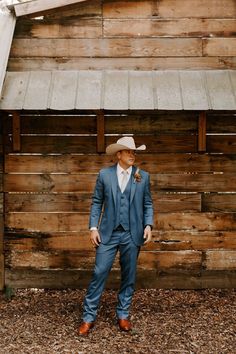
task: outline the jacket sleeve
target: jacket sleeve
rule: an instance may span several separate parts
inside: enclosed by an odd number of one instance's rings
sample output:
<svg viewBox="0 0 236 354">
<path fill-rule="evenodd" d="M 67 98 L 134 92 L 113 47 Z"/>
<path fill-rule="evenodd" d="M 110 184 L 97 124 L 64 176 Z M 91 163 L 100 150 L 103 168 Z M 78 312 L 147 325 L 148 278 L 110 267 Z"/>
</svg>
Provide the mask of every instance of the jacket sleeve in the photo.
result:
<svg viewBox="0 0 236 354">
<path fill-rule="evenodd" d="M 145 185 L 144 200 L 144 206 L 143 204 L 144 210 L 144 226 L 148 225 L 153 226 L 153 205 L 150 188 L 150 177 L 148 173 L 147 176 Z"/>
<path fill-rule="evenodd" d="M 101 175 L 101 172 L 100 172 L 97 178 L 95 187 L 94 192 L 92 198 L 92 202 L 91 207 L 89 224 L 89 228 L 94 227 L 98 227 L 100 218 L 101 216 L 104 198 L 104 188 Z"/>
</svg>

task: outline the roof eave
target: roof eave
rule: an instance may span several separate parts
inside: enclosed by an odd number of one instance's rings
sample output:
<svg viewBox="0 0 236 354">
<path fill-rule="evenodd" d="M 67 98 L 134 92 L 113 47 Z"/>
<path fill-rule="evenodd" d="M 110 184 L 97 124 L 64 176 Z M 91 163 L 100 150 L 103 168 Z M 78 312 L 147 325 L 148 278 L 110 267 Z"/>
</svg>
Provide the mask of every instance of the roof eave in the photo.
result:
<svg viewBox="0 0 236 354">
<path fill-rule="evenodd" d="M 35 15 L 39 15 L 42 14 L 47 11 L 62 7 L 82 2 L 89 1 L 87 0 L 43 0 L 45 1 L 39 0 L 33 0 L 31 1 L 17 4 L 13 5 L 9 5 L 8 7 L 10 10 L 15 12 L 16 17 Z"/>
</svg>

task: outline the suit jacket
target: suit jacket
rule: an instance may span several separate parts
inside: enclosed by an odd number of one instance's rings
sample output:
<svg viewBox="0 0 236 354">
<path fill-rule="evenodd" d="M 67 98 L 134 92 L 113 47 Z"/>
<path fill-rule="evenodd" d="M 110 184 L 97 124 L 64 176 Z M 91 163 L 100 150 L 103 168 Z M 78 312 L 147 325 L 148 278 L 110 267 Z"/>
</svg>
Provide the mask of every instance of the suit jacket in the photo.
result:
<svg viewBox="0 0 236 354">
<path fill-rule="evenodd" d="M 116 198 L 118 181 L 117 176 L 117 165 L 116 165 L 100 170 L 96 183 L 92 200 L 90 216 L 89 227 L 98 227 L 100 236 L 103 243 L 107 244 L 109 241 L 115 226 L 116 208 Z M 153 207 L 150 189 L 150 183 L 149 174 L 142 170 L 139 171 L 141 178 L 140 182 L 135 181 L 134 176 L 135 168 L 133 165 L 131 177 L 130 210 L 129 214 L 130 220 L 130 232 L 133 240 L 136 245 L 141 246 L 144 241 L 143 237 L 144 227 L 147 225 L 153 225 Z"/>
</svg>

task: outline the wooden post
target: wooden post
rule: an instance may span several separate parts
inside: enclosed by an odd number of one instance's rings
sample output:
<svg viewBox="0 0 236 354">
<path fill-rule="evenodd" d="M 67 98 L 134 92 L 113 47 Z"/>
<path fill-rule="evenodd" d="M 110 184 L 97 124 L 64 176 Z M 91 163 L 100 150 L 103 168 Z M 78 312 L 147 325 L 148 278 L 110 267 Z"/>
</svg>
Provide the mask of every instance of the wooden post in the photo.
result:
<svg viewBox="0 0 236 354">
<path fill-rule="evenodd" d="M 12 113 L 12 133 L 12 147 L 14 152 L 16 152 L 20 151 L 21 147 L 20 130 L 20 116 L 19 112 L 15 111 L 13 112 Z"/>
<path fill-rule="evenodd" d="M 99 110 L 97 113 L 97 153 L 101 153 L 105 152 L 105 125 L 104 116 L 104 112 L 103 110 Z"/>
<path fill-rule="evenodd" d="M 198 126 L 198 152 L 205 152 L 206 150 L 206 113 L 207 112 L 203 111 L 199 113 Z"/>
</svg>

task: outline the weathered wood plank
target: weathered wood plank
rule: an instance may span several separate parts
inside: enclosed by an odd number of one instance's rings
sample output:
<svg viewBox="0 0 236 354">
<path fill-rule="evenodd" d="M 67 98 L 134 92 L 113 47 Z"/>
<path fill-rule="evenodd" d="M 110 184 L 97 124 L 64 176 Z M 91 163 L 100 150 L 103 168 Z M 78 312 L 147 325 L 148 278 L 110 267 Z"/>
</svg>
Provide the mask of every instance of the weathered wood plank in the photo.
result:
<svg viewBox="0 0 236 354">
<path fill-rule="evenodd" d="M 74 135 L 77 134 L 96 134 L 96 115 L 78 115 L 73 115 L 57 116 L 49 115 L 39 116 L 38 114 L 32 115 L 23 114 L 21 114 L 22 119 L 21 126 L 21 133 L 24 134 L 61 134 L 65 135 L 70 134 Z M 9 132 L 11 134 L 11 126 L 8 126 Z"/>
<path fill-rule="evenodd" d="M 141 19 L 131 18 L 127 19 L 121 18 L 123 19 L 104 19 L 104 36 L 107 37 L 207 37 L 211 36 L 218 37 L 229 37 L 234 35 L 236 26 L 236 19 L 207 19 L 203 20 L 202 18 L 197 19 L 195 18 L 167 19 Z M 74 27 L 71 28 L 71 33 L 73 33 Z"/>
<path fill-rule="evenodd" d="M 75 268 L 80 269 L 88 269 L 93 267 L 95 258 L 95 252 L 93 248 L 91 251 L 86 251 L 86 257 L 83 251 L 72 252 L 72 251 L 42 252 L 38 251 L 32 252 L 23 251 L 19 252 L 11 252 L 10 258 L 6 252 L 6 267 L 17 268 L 21 267 L 24 268 L 33 268 L 42 269 L 44 268 L 71 269 Z M 199 272 L 201 267 L 202 252 L 198 251 L 180 251 L 176 252 L 166 251 L 149 252 L 141 251 L 139 257 L 138 269 L 154 269 L 160 271 L 170 272 L 177 271 L 188 271 L 189 274 Z M 113 265 L 113 269 L 119 269 L 119 262 L 117 258 Z"/>
<path fill-rule="evenodd" d="M 88 230 L 89 213 L 85 213 L 37 213 L 31 213 L 29 218 L 29 213 L 13 213 L 11 214 L 7 214 L 5 218 L 6 226 L 7 228 L 17 230 L 21 232 L 27 231 L 38 231 L 43 232 L 73 231 L 77 231 Z"/>
<path fill-rule="evenodd" d="M 28 231 L 52 232 L 65 231 L 76 231 L 87 230 L 89 215 L 88 213 L 31 213 L 29 219 L 29 213 L 12 213 L 6 215 L 6 227 L 10 229 L 15 229 L 21 232 Z M 234 231 L 236 228 L 236 213 L 159 213 L 155 215 L 154 225 L 155 223 L 157 230 L 188 230 L 211 231 Z"/>
<path fill-rule="evenodd" d="M 192 289 L 215 288 L 236 288 L 236 272 L 230 271 L 202 271 L 201 276 L 192 274 L 190 278 L 188 274 L 165 274 L 163 273 L 157 274 L 156 270 L 139 270 L 137 276 L 136 288 L 150 288 L 173 289 Z M 57 289 L 78 288 L 83 289 L 87 287 L 91 278 L 91 270 L 82 269 L 84 270 L 56 270 L 48 269 L 44 270 L 30 269 L 26 269 L 6 269 L 6 285 L 15 288 L 30 288 L 34 287 L 41 288 L 52 288 Z M 107 282 L 106 287 L 112 289 L 120 287 L 120 272 L 117 270 L 112 270 Z"/>
<path fill-rule="evenodd" d="M 16 251 L 39 251 L 43 252 L 44 251 L 48 252 L 53 251 L 92 251 L 93 247 L 90 238 L 90 230 L 84 230 L 80 232 L 61 232 L 57 233 L 53 232 L 16 232 L 6 231 L 5 236 L 5 250 L 9 253 Z"/>
<path fill-rule="evenodd" d="M 193 174 L 162 174 L 152 175 L 151 184 L 154 190 L 158 189 L 159 190 L 171 191 L 172 190 L 178 191 L 213 192 L 231 192 L 236 191 L 236 176 L 233 174 Z"/>
<path fill-rule="evenodd" d="M 24 153 L 96 153 L 96 136 L 62 136 L 64 137 L 58 136 L 21 136 L 21 152 Z M 6 143 L 6 152 L 12 152 L 11 142 L 11 138 L 12 137 L 8 136 L 8 140 Z"/>
<path fill-rule="evenodd" d="M 136 113 L 125 113 L 121 114 L 118 112 L 113 114 L 105 115 L 105 130 L 106 134 L 124 134 L 130 131 L 132 129 L 133 134 L 147 134 L 165 132 L 171 133 L 196 132 L 197 128 L 198 114 L 194 112 L 180 112 L 168 113 L 152 112 L 148 111 L 145 115 Z M 38 114 L 32 115 L 24 113 L 21 113 L 22 120 L 21 125 L 21 134 L 96 134 L 96 114 L 73 114 L 61 116 L 49 115 L 45 115 L 39 116 Z M 9 133 L 11 133 L 12 126 L 10 124 L 7 128 Z M 219 122 L 222 122 L 223 117 Z"/>
<path fill-rule="evenodd" d="M 155 193 L 153 196 L 153 204 L 155 212 L 181 212 L 179 211 L 186 212 L 200 212 L 201 210 L 201 194 L 187 194 L 167 193 L 169 194 L 163 193 Z"/>
<path fill-rule="evenodd" d="M 138 265 L 138 269 L 155 269 L 159 271 L 164 271 L 166 272 L 175 270 L 177 273 L 179 270 L 184 271 L 184 270 L 192 273 L 200 272 L 202 260 L 202 252 L 198 251 L 156 251 L 141 251 L 139 256 Z"/>
<path fill-rule="evenodd" d="M 207 270 L 236 270 L 236 251 L 234 250 L 208 250 L 206 253 L 206 258 L 204 264 Z"/>
<path fill-rule="evenodd" d="M 212 112 L 211 114 L 207 113 L 207 132 L 210 133 L 235 133 L 236 131 L 236 121 L 235 116 L 233 112 L 219 113 L 215 112 L 215 113 Z"/>
<path fill-rule="evenodd" d="M 138 145 L 145 143 L 147 147 L 147 153 L 156 152 L 174 152 L 179 153 L 190 152 L 192 153 L 197 151 L 197 136 L 194 134 L 162 134 L 153 136 L 138 135 L 134 138 Z M 114 138 L 107 137 L 106 141 L 107 145 L 111 142 L 114 142 Z"/>
<path fill-rule="evenodd" d="M 86 193 L 50 194 L 14 194 L 10 193 L 5 195 L 5 210 L 8 214 L 8 212 L 88 212 L 90 208 L 91 202 L 92 193 Z"/>
<path fill-rule="evenodd" d="M 157 215 L 155 215 L 155 223 L 156 227 L 160 230 L 184 230 L 215 231 L 232 231 L 236 229 L 236 213 L 160 213 Z"/>
<path fill-rule="evenodd" d="M 193 112 L 182 112 L 175 111 L 173 115 L 171 112 L 163 113 L 156 111 L 152 112 L 148 111 L 143 114 L 139 114 L 134 112 L 127 114 L 117 114 L 105 116 L 105 130 L 107 134 L 123 134 L 128 132 L 132 130 L 132 134 L 157 134 L 161 132 L 170 133 L 181 133 L 185 132 L 192 133 L 197 132 L 197 125 L 198 117 L 197 113 Z M 164 98 L 160 96 L 161 92 L 159 91 L 163 90 L 164 78 L 163 76 L 163 80 L 156 80 L 157 97 L 158 101 L 157 106 L 158 104 L 159 109 L 161 105 L 166 104 L 167 98 L 165 99 L 165 103 L 163 102 Z M 170 72 L 169 79 L 173 81 L 173 76 L 174 74 Z M 171 92 L 171 99 L 174 100 L 173 96 L 174 92 Z M 167 78 L 165 74 L 165 81 Z M 170 85 L 169 87 L 169 93 L 170 91 Z"/>
<path fill-rule="evenodd" d="M 236 56 L 236 38 L 213 38 L 207 39 L 203 39 L 203 56 L 217 56 L 221 55 L 226 56 Z"/>
<path fill-rule="evenodd" d="M 5 195 L 5 212 L 78 212 L 88 212 L 90 209 L 92 193 L 73 193 L 65 194 L 67 193 L 59 194 L 15 194 L 11 193 Z M 200 212 L 201 208 L 201 194 L 179 194 L 171 193 L 173 194 L 157 193 L 153 196 L 154 208 L 157 212 Z"/>
<path fill-rule="evenodd" d="M 211 249 L 221 249 L 236 250 L 236 231 L 209 231 L 187 230 L 169 230 L 165 231 L 161 230 L 154 230 L 152 242 L 142 247 L 142 251 L 171 251 L 194 250 L 199 250 L 203 251 Z M 11 230 L 6 229 L 5 234 L 5 240 L 4 247 L 8 252 L 19 251 L 55 251 L 59 250 L 76 251 L 84 251 L 91 250 L 92 246 L 90 239 L 90 231 L 86 230 L 71 232 L 66 231 L 64 232 L 35 232 Z"/>
<path fill-rule="evenodd" d="M 16 39 L 13 40 L 11 51 L 11 57 L 79 57 L 152 57 L 169 56 L 176 57 L 187 56 L 189 57 L 202 56 L 202 46 L 201 39 L 195 38 L 162 38 L 118 39 L 46 39 Z M 230 56 L 228 52 L 226 56 Z M 222 55 L 218 53 L 217 55 Z"/>
<path fill-rule="evenodd" d="M 223 193 L 225 194 L 219 193 L 212 193 L 208 194 L 202 194 L 202 211 L 209 212 L 213 211 L 214 212 L 236 212 L 236 195 L 235 193 L 229 194 L 231 193 Z"/>
<path fill-rule="evenodd" d="M 96 174 L 88 174 L 10 174 L 4 176 L 4 192 L 45 192 L 49 193 L 56 192 L 91 192 L 95 186 Z M 174 192 L 236 192 L 236 176 L 233 174 L 153 174 L 151 177 L 151 185 L 153 192 L 159 191 Z"/>
<path fill-rule="evenodd" d="M 96 153 L 96 136 L 25 136 L 21 136 L 21 152 L 24 153 L 91 153 Z M 197 136 L 188 134 L 170 135 L 166 134 L 153 136 L 136 136 L 135 140 L 140 146 L 145 141 L 148 148 L 148 152 L 178 152 L 182 153 L 187 152 L 197 152 Z M 117 136 L 115 139 L 111 136 L 105 136 L 105 143 L 106 146 L 117 140 Z M 10 135 L 6 144 L 6 152 L 12 152 L 11 141 Z"/>
<path fill-rule="evenodd" d="M 21 268 L 52 269 L 74 269 L 72 268 L 81 269 L 90 269 L 93 267 L 95 255 L 95 250 L 87 251 L 85 257 L 84 251 L 80 251 L 74 252 L 70 251 L 52 252 L 42 252 L 38 251 L 32 252 L 23 251 L 19 252 L 13 252 L 9 255 L 6 251 L 5 261 L 6 267 L 15 268 Z M 118 268 L 118 264 L 114 264 L 114 268 Z"/>
<path fill-rule="evenodd" d="M 219 153 L 234 154 L 236 151 L 236 136 L 234 135 L 208 135 L 207 138 L 207 151 L 213 153 Z"/>
<path fill-rule="evenodd" d="M 76 155 L 66 154 L 64 155 L 49 156 L 31 155 L 6 155 L 5 160 L 5 171 L 8 173 L 16 172 L 19 173 L 49 173 L 53 172 L 60 173 L 77 173 L 84 172 L 97 173 L 103 167 L 111 165 L 115 162 L 113 156 L 101 155 Z"/>
<path fill-rule="evenodd" d="M 126 0 L 116 1 L 111 3 L 109 0 L 105 0 L 103 7 L 103 16 L 106 18 L 149 18 L 157 16 L 161 18 L 233 18 L 236 12 L 234 0 L 224 0 L 220 1 L 216 0 L 211 0 L 207 5 L 208 5 L 206 10 L 206 3 L 204 0 L 168 0 L 157 2 L 153 0 L 149 1 L 145 0 L 141 1 L 129 1 L 128 5 Z"/>
<path fill-rule="evenodd" d="M 106 18 L 120 18 L 124 17 L 129 18 L 145 18 L 158 15 L 158 7 L 157 2 L 153 0 L 149 1 L 129 1 L 129 3 L 126 2 L 128 1 L 116 1 L 111 4 L 110 0 L 105 0 L 103 4 L 103 17 Z"/>
<path fill-rule="evenodd" d="M 102 20 L 98 18 L 80 18 L 78 22 L 78 18 L 71 18 L 67 19 L 63 17 L 63 24 L 61 20 L 49 19 L 45 18 L 40 21 L 33 19 L 24 18 L 17 21 L 16 28 L 14 34 L 14 38 L 97 38 L 102 37 Z"/>
<path fill-rule="evenodd" d="M 8 61 L 8 71 L 30 71 L 40 70 L 44 71 L 55 70 L 113 70 L 117 69 L 134 70 L 171 70 L 178 69 L 182 70 L 191 69 L 195 70 L 222 69 L 236 69 L 236 57 L 217 56 L 213 57 L 188 57 L 186 61 L 186 57 L 172 57 L 140 58 L 136 57 L 124 58 L 79 58 L 69 57 L 68 55 L 63 58 L 59 57 L 47 58 L 19 58 L 10 57 Z"/>
<path fill-rule="evenodd" d="M 4 184 L 5 192 L 41 192 L 45 193 L 52 192 L 91 192 L 94 187 L 96 179 L 96 174 L 73 175 L 43 174 L 28 175 L 20 174 L 13 175 L 5 175 L 5 179 Z"/>
<path fill-rule="evenodd" d="M 110 166 L 116 162 L 116 160 L 113 156 L 103 155 L 75 155 L 67 154 L 50 156 L 50 155 L 13 155 L 5 155 L 4 168 L 6 173 L 85 173 L 89 171 L 91 173 L 97 173 L 101 168 Z M 141 168 L 148 171 L 153 174 L 158 173 L 176 173 L 197 172 L 206 173 L 213 172 L 236 173 L 236 155 L 208 154 L 198 155 L 200 154 L 182 154 L 168 153 L 168 160 L 165 153 L 160 153 L 156 155 L 150 154 L 136 154 L 136 163 Z"/>
<path fill-rule="evenodd" d="M 152 250 L 167 250 L 171 251 L 188 250 L 200 250 L 204 251 L 210 249 L 236 249 L 236 231 L 200 231 L 196 229 L 191 230 L 169 230 L 165 231 L 161 230 L 153 231 L 153 241 L 144 247 L 143 249 Z M 16 247 L 16 245 L 13 246 Z"/>
</svg>

